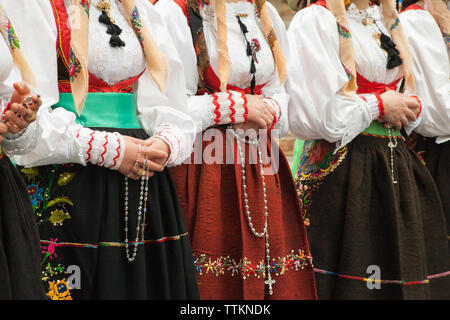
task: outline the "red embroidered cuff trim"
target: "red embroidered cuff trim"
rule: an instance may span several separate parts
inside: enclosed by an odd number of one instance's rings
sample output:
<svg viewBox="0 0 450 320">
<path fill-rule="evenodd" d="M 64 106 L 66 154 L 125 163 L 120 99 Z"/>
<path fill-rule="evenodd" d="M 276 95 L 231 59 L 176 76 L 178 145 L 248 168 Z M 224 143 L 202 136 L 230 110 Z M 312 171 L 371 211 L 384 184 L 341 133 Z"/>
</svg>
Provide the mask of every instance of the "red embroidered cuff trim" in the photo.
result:
<svg viewBox="0 0 450 320">
<path fill-rule="evenodd" d="M 86 162 L 90 162 L 89 161 L 91 157 L 91 154 L 90 153 L 92 149 L 93 148 L 92 143 L 94 139 L 95 130 L 94 132 L 93 130 L 90 134 L 91 138 L 89 142 L 88 141 L 89 147 L 89 148 L 86 153 L 87 153 L 88 157 L 86 160 Z"/>
<path fill-rule="evenodd" d="M 410 96 L 413 98 L 417 100 L 420 106 L 419 112 L 416 116 L 418 119 L 422 111 L 422 104 L 420 99 L 416 96 Z"/>
<path fill-rule="evenodd" d="M 102 166 L 103 166 L 103 165 L 105 161 L 104 155 L 106 154 L 107 150 L 106 145 L 107 147 L 108 141 L 108 134 L 105 134 L 105 140 L 106 140 L 104 144 L 103 143 L 103 148 L 104 150 L 102 154 L 100 155 L 101 159 L 100 163 L 97 165 Z"/>
<path fill-rule="evenodd" d="M 113 165 L 109 167 L 112 168 L 116 167 L 117 163 L 117 158 L 118 160 L 121 154 L 120 149 L 121 151 L 121 144 L 120 137 L 118 137 L 117 142 L 118 142 L 118 146 L 116 150 L 117 154 L 116 157 L 113 158 Z"/>
<path fill-rule="evenodd" d="M 234 107 L 235 103 L 235 102 L 232 98 L 232 92 L 230 91 L 228 91 L 228 99 L 229 99 L 231 104 L 230 107 L 231 112 L 230 117 L 231 124 L 232 123 L 236 122 L 235 121 L 234 115 L 236 114 L 236 111 Z"/>
<path fill-rule="evenodd" d="M 245 93 L 241 92 L 242 97 L 244 101 L 244 102 L 243 106 L 245 111 L 244 112 L 243 116 L 244 120 L 244 123 L 247 123 L 248 121 L 248 110 L 247 103 L 248 103 Z"/>
<path fill-rule="evenodd" d="M 384 118 L 385 112 L 384 104 L 382 99 L 380 95 L 376 94 L 375 96 L 378 102 L 379 113 L 379 117 L 378 117 L 381 121 Z"/>
<path fill-rule="evenodd" d="M 221 113 L 219 112 L 220 106 L 220 104 L 218 102 L 218 98 L 217 94 L 214 93 L 212 96 L 213 98 L 213 103 L 215 106 L 214 114 L 216 115 L 214 121 L 217 125 L 219 122 L 221 117 Z"/>
</svg>

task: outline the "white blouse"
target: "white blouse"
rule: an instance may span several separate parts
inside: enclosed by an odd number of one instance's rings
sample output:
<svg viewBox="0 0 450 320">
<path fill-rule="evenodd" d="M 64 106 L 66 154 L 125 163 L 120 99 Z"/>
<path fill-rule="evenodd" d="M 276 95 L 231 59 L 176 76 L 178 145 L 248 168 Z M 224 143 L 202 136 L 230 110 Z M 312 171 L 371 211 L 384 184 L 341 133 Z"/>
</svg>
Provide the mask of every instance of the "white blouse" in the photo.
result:
<svg viewBox="0 0 450 320">
<path fill-rule="evenodd" d="M 248 29 L 247 39 L 251 42 L 253 39 L 257 39 L 260 45 L 260 50 L 256 52 L 256 85 L 265 84 L 262 91 L 267 103 L 275 110 L 277 117 L 275 128 L 281 136 L 288 132 L 287 107 L 289 98 L 279 80 L 272 52 L 265 38 L 260 20 L 257 18 L 255 5 L 249 2 L 234 2 L 226 4 L 227 42 L 229 52 L 230 68 L 230 74 L 228 84 L 243 89 L 250 87 L 252 76 L 250 72 L 251 59 L 246 54 L 246 42 L 237 19 L 237 14 L 245 15 L 241 19 Z M 203 130 L 213 125 L 215 116 L 212 95 L 207 94 L 200 96 L 196 96 L 199 78 L 197 67 L 197 60 L 191 34 L 186 17 L 180 7 L 172 0 L 161 0 L 157 2 L 156 7 L 170 26 L 169 30 L 174 40 L 185 68 L 186 84 L 189 103 L 188 107 L 191 114 L 197 122 L 197 126 Z M 212 68 L 217 75 L 218 68 L 218 38 L 214 5 L 205 5 L 201 10 L 203 21 L 205 40 Z M 275 9 L 271 4 L 267 3 L 268 8 L 275 32 L 278 38 L 286 37 L 286 31 L 283 22 Z M 230 115 L 225 110 L 229 105 L 221 93 L 217 93 L 221 114 Z M 238 113 L 243 101 L 234 101 Z M 230 123 L 230 119 L 221 119 L 221 123 Z M 233 100 L 237 96 L 235 92 L 231 92 Z M 244 121 L 241 116 L 236 123 Z"/>
<path fill-rule="evenodd" d="M 3 35 L 0 33 L 0 114 L 3 114 L 4 110 L 9 103 L 13 90 L 12 85 L 14 81 L 19 81 L 21 77 L 17 77 L 17 80 L 13 80 L 20 72 L 13 67 L 13 59 L 8 45 Z M 33 122 L 23 131 L 17 134 L 6 133 L 3 136 L 2 148 L 9 156 L 21 154 L 28 152 L 35 147 L 38 138 L 40 134 L 39 129 L 36 125 L 36 122 Z M 0 28 L 5 28 L 7 22 L 4 17 L 0 17 Z M 7 30 L 1 30 L 2 34 Z"/>
<path fill-rule="evenodd" d="M 39 112 L 39 124 L 43 131 L 43 137 L 35 149 L 26 155 L 13 158 L 19 165 L 32 166 L 71 162 L 86 165 L 85 152 L 87 143 L 85 135 L 89 133 L 89 129 L 85 129 L 75 123 L 76 115 L 62 108 L 51 109 L 59 100 L 57 69 L 57 55 L 56 51 L 57 31 L 54 15 L 49 1 L 32 1 L 22 0 L 8 1 L 0 0 L 14 21 L 18 35 L 22 38 L 23 48 L 35 71 L 39 86 L 38 90 L 43 98 L 43 104 Z M 164 22 L 148 0 L 136 0 L 143 21 L 167 60 L 169 71 L 166 92 L 161 92 L 148 71 L 144 72 L 134 87 L 137 103 L 137 112 L 141 126 L 149 136 L 163 137 L 170 147 L 171 153 L 168 163 L 169 166 L 182 163 L 191 153 L 196 130 L 194 121 L 187 113 L 183 66 L 180 61 Z M 138 75 L 145 69 L 144 55 L 137 37 L 125 18 L 123 10 L 118 0 L 111 0 L 111 15 L 123 31 L 120 37 L 126 44 L 123 48 L 112 48 L 109 44 L 110 35 L 106 34 L 106 26 L 98 21 L 101 12 L 94 6 L 98 0 L 93 0 L 90 8 L 89 42 L 89 71 L 97 77 L 111 85 Z M 102 147 L 101 134 L 94 134 L 98 147 Z"/>
<path fill-rule="evenodd" d="M 400 14 L 401 22 L 412 52 L 413 58 L 413 72 L 417 90 L 423 101 L 426 106 L 423 116 L 423 122 L 414 130 L 420 134 L 427 137 L 436 137 L 436 143 L 442 143 L 450 140 L 450 68 L 446 44 L 438 26 L 431 14 L 425 10 L 409 10 Z"/>
<path fill-rule="evenodd" d="M 337 149 L 346 145 L 367 128 L 373 120 L 377 119 L 379 115 L 378 104 L 374 95 L 367 94 L 350 97 L 344 95 L 341 90 L 349 79 L 339 57 L 339 38 L 336 19 L 330 11 L 319 5 L 313 5 L 298 12 L 291 23 L 288 32 L 290 50 L 289 59 L 289 75 L 286 85 L 287 91 L 291 98 L 289 106 L 289 122 L 291 131 L 298 137 L 305 140 L 324 139 L 332 143 L 336 142 Z M 371 6 L 365 11 L 360 11 L 352 2 L 347 13 L 352 38 L 357 72 L 369 81 L 388 84 L 398 79 L 402 76 L 401 68 L 387 69 L 387 56 L 373 36 L 374 32 L 379 32 L 377 25 L 385 35 L 389 35 L 382 21 L 381 11 L 378 6 Z M 366 14 L 376 20 L 376 25 L 363 25 L 362 21 Z M 421 121 L 420 116 L 415 122 L 411 122 L 406 129 L 409 134 Z M 364 96 L 365 100 L 360 97 Z"/>
</svg>

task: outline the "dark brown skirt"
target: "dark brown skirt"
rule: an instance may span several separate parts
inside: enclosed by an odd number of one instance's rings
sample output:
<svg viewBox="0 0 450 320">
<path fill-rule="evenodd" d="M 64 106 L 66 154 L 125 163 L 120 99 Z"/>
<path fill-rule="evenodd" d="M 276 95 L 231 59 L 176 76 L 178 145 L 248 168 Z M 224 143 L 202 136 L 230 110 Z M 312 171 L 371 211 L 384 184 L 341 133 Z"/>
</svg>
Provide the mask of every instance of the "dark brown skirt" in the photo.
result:
<svg viewBox="0 0 450 320">
<path fill-rule="evenodd" d="M 307 212 L 303 214 L 309 219 L 308 235 L 315 268 L 319 299 L 435 299 L 450 298 L 449 258 L 444 214 L 437 189 L 430 174 L 415 153 L 410 150 L 403 141 L 399 141 L 394 153 L 394 176 L 398 183 L 392 183 L 390 150 L 387 145 L 389 140 L 384 138 L 360 135 L 347 147 L 341 158 L 335 161 L 336 165 L 328 174 L 319 180 L 301 181 L 297 179 L 301 200 L 306 203 Z M 368 277 L 379 280 L 380 288 L 369 289 L 370 285 L 367 281 Z M 314 190 L 308 194 L 305 190 Z"/>
<path fill-rule="evenodd" d="M 217 139 L 224 139 L 223 148 L 212 153 L 219 159 L 225 159 L 227 148 L 234 148 L 235 164 L 191 164 L 172 168 L 171 173 L 176 185 L 180 201 L 186 220 L 187 228 L 190 233 L 201 299 L 211 300 L 222 299 L 316 299 L 314 275 L 310 260 L 309 248 L 293 180 L 288 163 L 277 145 L 275 150 L 279 152 L 279 169 L 275 174 L 265 175 L 269 212 L 268 223 L 271 266 L 270 270 L 272 278 L 277 282 L 273 285 L 273 295 L 269 294 L 265 279 L 265 240 L 254 237 L 249 228 L 244 207 L 241 166 L 237 161 L 236 140 L 231 136 L 227 137 L 224 130 Z M 259 164 L 250 164 L 249 157 L 250 148 L 246 145 L 246 157 L 245 166 L 250 208 L 254 225 L 257 232 L 261 232 L 264 224 L 264 209 L 263 188 Z M 211 142 L 204 142 L 200 151 L 208 152 Z M 267 152 L 274 159 L 269 146 Z M 192 157 L 192 162 L 196 157 L 195 152 Z"/>
<path fill-rule="evenodd" d="M 440 194 L 447 222 L 447 232 L 449 242 L 450 240 L 450 141 L 440 144 L 436 144 L 434 138 L 422 138 L 415 149 L 422 157 L 426 165 L 434 179 Z"/>
</svg>

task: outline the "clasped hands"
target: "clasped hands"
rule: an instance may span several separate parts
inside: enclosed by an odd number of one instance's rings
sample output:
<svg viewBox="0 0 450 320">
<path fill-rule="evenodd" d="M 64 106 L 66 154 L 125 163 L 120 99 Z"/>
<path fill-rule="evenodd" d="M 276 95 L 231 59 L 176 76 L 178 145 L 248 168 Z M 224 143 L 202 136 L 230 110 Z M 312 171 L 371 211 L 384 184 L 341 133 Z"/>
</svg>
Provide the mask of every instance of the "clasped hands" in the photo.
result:
<svg viewBox="0 0 450 320">
<path fill-rule="evenodd" d="M 167 161 L 170 155 L 170 148 L 162 139 L 155 137 L 145 140 L 135 138 L 128 136 L 124 136 L 125 144 L 125 153 L 121 164 L 118 171 L 125 176 L 135 180 L 137 180 L 143 177 L 152 177 L 157 172 L 162 172 Z"/>
<path fill-rule="evenodd" d="M 0 142 L 3 142 L 3 134 L 9 133 L 16 134 L 27 128 L 29 124 L 35 121 L 37 112 L 42 103 L 42 101 L 39 95 L 30 96 L 31 89 L 23 82 L 18 82 L 13 84 L 14 91 L 10 100 L 9 107 L 4 114 L 4 117 L 0 123 Z"/>
<path fill-rule="evenodd" d="M 241 129 L 245 131 L 252 129 L 257 132 L 262 129 L 270 129 L 273 125 L 275 118 L 275 112 L 273 108 L 263 99 L 266 98 L 262 95 L 256 95 L 246 94 L 248 113 L 248 121 L 245 123 L 233 124 L 233 129 L 237 130 Z"/>
<path fill-rule="evenodd" d="M 378 120 L 381 122 L 386 124 L 384 126 L 389 128 L 393 126 L 399 130 L 403 127 L 405 127 L 411 122 L 415 121 L 420 113 L 420 104 L 418 100 L 414 98 L 392 90 L 388 90 L 381 95 L 385 109 L 385 114 L 383 118 Z"/>
</svg>

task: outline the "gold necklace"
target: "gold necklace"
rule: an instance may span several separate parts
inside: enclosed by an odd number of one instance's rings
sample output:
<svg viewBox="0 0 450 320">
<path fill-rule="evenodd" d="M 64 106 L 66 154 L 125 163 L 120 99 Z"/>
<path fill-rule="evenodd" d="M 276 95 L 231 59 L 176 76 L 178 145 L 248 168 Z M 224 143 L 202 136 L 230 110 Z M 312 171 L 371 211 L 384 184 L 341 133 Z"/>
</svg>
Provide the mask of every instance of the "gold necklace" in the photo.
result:
<svg viewBox="0 0 450 320">
<path fill-rule="evenodd" d="M 115 20 L 112 17 L 110 13 L 111 7 L 110 1 L 109 0 L 105 1 L 106 0 L 100 0 L 96 5 L 96 6 L 99 10 L 104 11 L 109 18 L 111 22 L 115 24 Z"/>
</svg>

